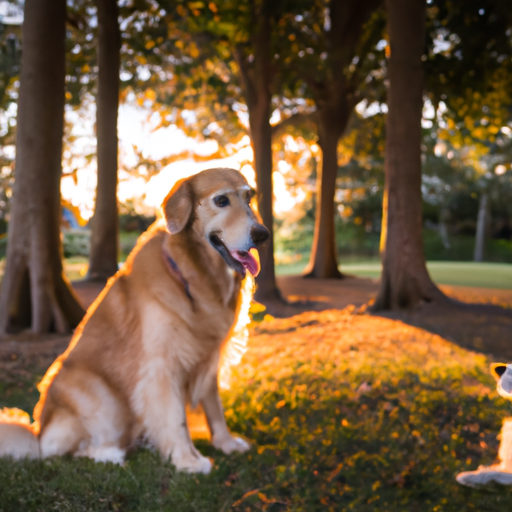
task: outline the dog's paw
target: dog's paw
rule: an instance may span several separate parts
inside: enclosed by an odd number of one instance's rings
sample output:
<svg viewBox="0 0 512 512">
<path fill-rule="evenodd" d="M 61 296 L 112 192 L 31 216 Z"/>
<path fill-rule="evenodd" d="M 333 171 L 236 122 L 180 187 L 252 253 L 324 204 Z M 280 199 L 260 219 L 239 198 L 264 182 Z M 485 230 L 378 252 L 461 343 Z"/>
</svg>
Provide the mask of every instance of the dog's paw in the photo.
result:
<svg viewBox="0 0 512 512">
<path fill-rule="evenodd" d="M 199 452 L 195 451 L 196 452 L 186 455 L 182 454 L 178 455 L 173 454 L 172 458 L 172 462 L 178 470 L 190 473 L 201 473 L 206 474 L 210 473 L 212 466 L 212 462 L 206 457 L 202 456 Z"/>
<path fill-rule="evenodd" d="M 244 452 L 249 450 L 250 446 L 248 442 L 241 438 L 237 437 L 230 436 L 221 439 L 217 439 L 213 438 L 212 443 L 214 447 L 222 451 L 226 454 L 230 454 L 233 452 Z"/>
<path fill-rule="evenodd" d="M 115 446 L 109 446 L 93 447 L 89 446 L 84 449 L 75 452 L 75 457 L 87 457 L 92 459 L 96 462 L 101 462 L 105 463 L 110 462 L 119 465 L 124 465 L 125 451 Z"/>
</svg>

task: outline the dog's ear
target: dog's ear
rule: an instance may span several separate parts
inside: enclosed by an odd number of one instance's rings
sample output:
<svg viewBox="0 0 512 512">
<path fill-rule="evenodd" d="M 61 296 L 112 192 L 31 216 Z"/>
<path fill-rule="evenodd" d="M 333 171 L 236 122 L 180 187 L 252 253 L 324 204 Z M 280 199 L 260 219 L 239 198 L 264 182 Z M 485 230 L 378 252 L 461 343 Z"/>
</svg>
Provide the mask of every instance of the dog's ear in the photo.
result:
<svg viewBox="0 0 512 512">
<path fill-rule="evenodd" d="M 491 366 L 491 372 L 495 379 L 499 380 L 504 373 L 505 373 L 507 369 L 507 365 L 503 363 L 492 363 Z"/>
<path fill-rule="evenodd" d="M 182 179 L 177 182 L 164 200 L 162 206 L 168 229 L 171 234 L 175 234 L 184 229 L 188 222 L 192 212 L 193 206 L 193 189 L 188 179 Z"/>
</svg>

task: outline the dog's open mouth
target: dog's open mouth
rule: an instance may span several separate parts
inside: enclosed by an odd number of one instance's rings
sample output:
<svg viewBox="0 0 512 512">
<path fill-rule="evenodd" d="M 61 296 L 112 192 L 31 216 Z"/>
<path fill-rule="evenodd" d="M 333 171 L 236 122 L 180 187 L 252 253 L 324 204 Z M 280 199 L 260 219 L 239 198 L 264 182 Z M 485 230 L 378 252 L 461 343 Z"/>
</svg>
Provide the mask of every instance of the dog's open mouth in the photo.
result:
<svg viewBox="0 0 512 512">
<path fill-rule="evenodd" d="M 209 237 L 210 242 L 215 249 L 219 252 L 229 266 L 237 272 L 244 278 L 248 270 L 254 277 L 258 275 L 260 268 L 259 260 L 257 257 L 257 251 L 253 248 L 249 251 L 240 250 L 230 251 L 228 249 L 216 233 L 212 233 Z"/>
</svg>

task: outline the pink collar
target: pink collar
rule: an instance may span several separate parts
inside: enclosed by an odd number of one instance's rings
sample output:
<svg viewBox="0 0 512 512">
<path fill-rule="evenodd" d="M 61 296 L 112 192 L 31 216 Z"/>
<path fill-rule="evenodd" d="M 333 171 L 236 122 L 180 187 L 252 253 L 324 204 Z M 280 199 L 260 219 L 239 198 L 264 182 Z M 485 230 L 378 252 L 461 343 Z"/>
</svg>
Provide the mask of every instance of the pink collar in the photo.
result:
<svg viewBox="0 0 512 512">
<path fill-rule="evenodd" d="M 179 268 L 175 260 L 168 254 L 166 252 L 164 248 L 162 248 L 162 256 L 166 267 L 170 274 L 174 276 L 183 286 L 186 294 L 190 301 L 193 302 L 193 298 L 190 292 L 189 285 Z"/>
</svg>

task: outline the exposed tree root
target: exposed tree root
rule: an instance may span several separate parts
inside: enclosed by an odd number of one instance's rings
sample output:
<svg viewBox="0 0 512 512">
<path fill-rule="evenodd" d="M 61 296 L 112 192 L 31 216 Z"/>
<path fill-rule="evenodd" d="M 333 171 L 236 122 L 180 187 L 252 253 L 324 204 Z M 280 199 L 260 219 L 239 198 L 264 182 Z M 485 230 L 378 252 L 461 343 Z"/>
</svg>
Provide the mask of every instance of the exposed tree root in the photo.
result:
<svg viewBox="0 0 512 512">
<path fill-rule="evenodd" d="M 66 277 L 61 274 L 45 279 L 36 279 L 34 272 L 30 273 L 26 263 L 22 265 L 16 265 L 16 268 L 7 268 L 0 297 L 0 333 L 15 333 L 29 328 L 35 333 L 55 332 L 62 334 L 71 332 L 80 322 L 85 312 L 73 291 Z"/>
<path fill-rule="evenodd" d="M 419 269 L 416 273 L 401 273 L 397 276 L 393 276 L 388 272 L 383 271 L 379 292 L 374 302 L 369 309 L 373 312 L 388 310 L 407 310 L 414 309 L 423 302 L 449 303 L 454 301 L 449 298 L 432 282 L 425 269 L 422 273 Z"/>
<path fill-rule="evenodd" d="M 339 271 L 337 267 L 330 269 L 321 268 L 313 267 L 314 268 L 307 267 L 302 275 L 303 278 L 326 279 L 341 279 L 345 278 L 344 274 Z"/>
</svg>

